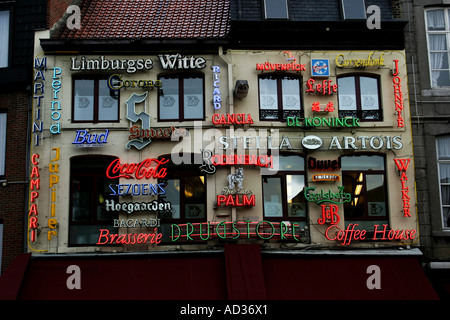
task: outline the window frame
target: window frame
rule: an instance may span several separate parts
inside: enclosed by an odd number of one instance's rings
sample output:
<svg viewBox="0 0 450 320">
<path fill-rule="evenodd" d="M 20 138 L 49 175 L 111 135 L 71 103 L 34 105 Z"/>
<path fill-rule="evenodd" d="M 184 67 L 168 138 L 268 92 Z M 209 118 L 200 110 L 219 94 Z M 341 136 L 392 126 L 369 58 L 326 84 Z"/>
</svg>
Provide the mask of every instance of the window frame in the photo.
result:
<svg viewBox="0 0 450 320">
<path fill-rule="evenodd" d="M 291 74 L 269 73 L 265 73 L 263 74 L 259 74 L 257 79 L 258 85 L 258 97 L 259 119 L 261 121 L 272 121 L 287 122 L 287 117 L 295 117 L 304 118 L 304 103 L 303 99 L 304 97 L 302 88 L 303 84 L 302 78 L 303 77 Z M 299 85 L 299 92 L 300 110 L 294 110 L 284 109 L 283 102 L 282 80 L 285 78 L 289 78 L 297 80 Z M 276 80 L 277 100 L 278 107 L 276 110 L 264 109 L 261 108 L 261 90 L 260 79 L 270 79 L 272 78 Z M 271 116 L 263 114 L 269 111 L 276 112 L 277 114 L 277 119 L 265 118 Z"/>
<path fill-rule="evenodd" d="M 356 110 L 341 110 L 340 101 L 340 92 L 338 88 L 338 95 L 337 99 L 338 105 L 338 115 L 343 118 L 349 116 L 358 118 L 360 122 L 383 122 L 384 118 L 381 89 L 381 81 L 380 76 L 375 74 L 355 73 L 351 73 L 347 74 L 342 74 L 337 76 L 336 82 L 339 83 L 339 79 L 346 78 L 354 77 L 356 104 Z M 378 104 L 379 108 L 376 110 L 362 110 L 361 84 L 360 79 L 362 77 L 374 79 L 377 81 L 377 88 Z M 379 119 L 363 118 L 364 112 L 368 112 L 368 114 L 374 111 L 378 111 L 379 115 Z"/>
<path fill-rule="evenodd" d="M 179 103 L 178 108 L 179 114 L 178 118 L 170 119 L 161 119 L 161 94 L 164 90 L 164 81 L 161 81 L 163 87 L 158 88 L 157 109 L 157 122 L 175 122 L 198 121 L 205 121 L 206 117 L 205 94 L 205 74 L 201 72 L 190 72 L 188 73 L 166 73 L 158 75 L 158 80 L 161 80 L 161 78 L 178 79 L 178 97 Z M 202 106 L 202 114 L 203 114 L 201 118 L 192 118 L 186 119 L 184 112 L 185 107 L 184 104 L 184 88 L 183 81 L 188 78 L 198 78 L 202 80 Z"/>
<path fill-rule="evenodd" d="M 438 178 L 439 190 L 439 194 L 440 200 L 439 204 L 440 208 L 440 213 L 441 225 L 442 229 L 446 231 L 449 230 L 450 232 L 450 224 L 446 227 L 445 228 L 444 221 L 444 207 L 449 208 L 450 211 L 450 204 L 448 205 L 444 205 L 443 203 L 442 186 L 445 185 L 450 187 L 450 182 L 448 183 L 441 183 L 441 173 L 440 164 L 449 164 L 450 166 L 450 159 L 446 159 L 442 160 L 439 157 L 439 147 L 438 140 L 441 139 L 449 139 L 450 141 L 450 136 L 448 135 L 443 135 L 445 136 L 440 136 L 436 138 L 436 146 L 437 168 Z"/>
<path fill-rule="evenodd" d="M 6 165 L 7 137 L 7 129 L 8 115 L 6 110 L 2 109 L 0 109 L 0 131 L 4 129 L 4 132 L 0 132 L 0 138 L 2 138 L 2 141 L 0 141 L 0 148 L 1 146 L 0 155 L 0 180 L 2 180 L 6 179 Z M 3 116 L 4 114 L 4 118 L 2 121 Z"/>
<path fill-rule="evenodd" d="M 386 168 L 386 159 L 385 155 L 380 154 L 366 153 L 361 153 L 356 155 L 344 155 L 340 157 L 341 166 L 342 166 L 341 172 L 342 176 L 342 186 L 345 188 L 344 178 L 347 173 L 362 173 L 364 178 L 364 183 L 360 194 L 364 194 L 366 200 L 364 203 L 364 213 L 362 217 L 357 217 L 353 219 L 347 217 L 345 213 L 345 208 L 348 204 L 344 202 L 343 211 L 343 216 L 345 221 L 382 221 L 389 220 L 390 214 L 388 192 L 389 194 Z M 367 200 L 368 198 L 367 181 L 366 177 L 369 175 L 382 175 L 384 183 L 385 215 L 377 215 L 369 216 L 369 203 Z M 344 161 L 343 161 L 345 157 L 358 157 L 360 156 L 373 156 L 377 157 L 382 158 L 384 170 L 376 169 L 377 170 L 372 169 L 362 170 L 363 169 L 348 170 L 344 168 Z M 352 188 L 351 199 L 350 203 L 352 203 L 354 198 L 353 189 L 353 185 Z"/>
<path fill-rule="evenodd" d="M 308 207 L 308 203 L 305 198 L 305 216 L 293 217 L 289 215 L 287 182 L 287 176 L 292 175 L 303 176 L 304 182 L 304 187 L 307 187 L 308 182 L 306 168 L 306 160 L 304 155 L 298 154 L 280 154 L 280 157 L 296 156 L 304 159 L 304 166 L 303 170 L 286 170 L 278 169 L 276 173 L 271 175 L 261 175 L 261 182 L 263 215 L 263 219 L 272 222 L 290 221 L 295 222 L 303 222 L 308 224 L 309 214 Z M 266 216 L 265 212 L 264 195 L 264 178 L 276 178 L 280 180 L 281 185 L 282 217 Z"/>
<path fill-rule="evenodd" d="M 434 7 L 432 8 L 426 8 L 424 11 L 424 17 L 425 35 L 427 47 L 428 69 L 430 81 L 430 88 L 450 88 L 450 27 L 450 8 L 442 7 Z M 446 69 L 432 69 L 431 60 L 431 53 L 429 39 L 429 35 L 433 34 L 445 34 L 446 44 L 446 48 L 445 53 L 447 54 L 447 58 L 448 68 Z M 428 30 L 428 23 L 427 12 L 436 10 L 444 10 L 444 22 L 445 26 L 444 30 Z M 442 70 L 448 72 L 449 82 L 449 86 L 433 86 L 433 78 L 432 76 L 433 70 Z M 443 51 L 433 51 L 436 52 L 445 52 Z"/>
<path fill-rule="evenodd" d="M 74 162 L 80 163 L 88 159 L 94 159 L 98 160 L 102 159 L 106 163 L 111 162 L 119 158 L 115 156 L 99 155 L 83 155 L 79 156 L 75 156 L 70 159 L 70 191 L 69 210 L 68 233 L 68 247 L 78 247 L 97 246 L 97 243 L 77 243 L 71 241 L 72 227 L 75 226 L 108 226 L 112 228 L 113 224 L 113 219 L 118 217 L 119 212 L 111 212 L 111 219 L 103 220 L 97 219 L 97 213 L 94 209 L 96 206 L 96 202 L 92 200 L 98 198 L 99 192 L 99 180 L 103 178 L 108 179 L 106 175 L 106 166 L 104 171 L 100 171 L 88 166 L 85 168 L 90 171 L 86 173 L 74 173 Z M 93 181 L 93 186 L 90 208 L 90 221 L 73 221 L 74 198 L 73 183 L 75 177 L 91 177 Z M 116 204 L 120 200 L 118 196 L 113 196 L 109 195 L 108 199 L 114 199 Z M 119 179 L 110 179 L 112 184 L 119 183 Z"/>
<path fill-rule="evenodd" d="M 11 63 L 12 55 L 11 53 L 12 49 L 12 22 L 12 9 L 7 7 L 6 8 L 2 8 L 0 3 L 0 12 L 8 12 L 8 42 L 7 40 L 8 45 L 6 50 L 5 50 L 7 55 L 6 64 L 5 66 L 0 65 L 0 70 L 3 69 L 11 67 Z"/>
<path fill-rule="evenodd" d="M 120 90 L 109 90 L 117 92 L 117 120 L 99 120 L 99 90 L 99 80 L 108 80 L 110 75 L 100 74 L 95 75 L 77 75 L 72 77 L 72 98 L 71 123 L 95 123 L 93 124 L 102 123 L 120 123 Z M 93 120 L 75 120 L 75 84 L 77 80 L 94 80 L 94 92 L 93 101 L 94 105 L 93 110 Z"/>
<path fill-rule="evenodd" d="M 290 16 L 289 13 L 289 5 L 288 0 L 282 0 L 280 1 L 284 1 L 286 9 L 286 15 L 282 17 L 278 16 L 273 16 L 273 17 L 268 14 L 268 7 L 271 6 L 266 3 L 269 1 L 277 1 L 275 0 L 263 0 L 263 9 L 264 19 L 267 20 L 288 20 Z"/>
</svg>

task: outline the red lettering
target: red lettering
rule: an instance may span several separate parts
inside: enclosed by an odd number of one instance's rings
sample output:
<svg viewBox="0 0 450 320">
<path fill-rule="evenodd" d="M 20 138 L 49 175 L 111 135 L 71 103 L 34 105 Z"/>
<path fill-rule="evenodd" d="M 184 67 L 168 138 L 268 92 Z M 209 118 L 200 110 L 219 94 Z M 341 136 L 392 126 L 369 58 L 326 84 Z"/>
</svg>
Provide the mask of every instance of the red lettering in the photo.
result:
<svg viewBox="0 0 450 320">
<path fill-rule="evenodd" d="M 130 179 L 134 177 L 136 179 L 164 178 L 167 174 L 167 168 L 160 168 L 160 166 L 165 164 L 169 162 L 169 159 L 162 158 L 161 160 L 155 159 L 147 159 L 138 164 L 133 163 L 129 164 L 121 164 L 119 159 L 114 160 L 108 167 L 106 173 L 107 177 L 111 179 L 119 178 L 123 178 Z M 155 167 L 151 167 L 153 163 L 157 163 Z"/>
</svg>

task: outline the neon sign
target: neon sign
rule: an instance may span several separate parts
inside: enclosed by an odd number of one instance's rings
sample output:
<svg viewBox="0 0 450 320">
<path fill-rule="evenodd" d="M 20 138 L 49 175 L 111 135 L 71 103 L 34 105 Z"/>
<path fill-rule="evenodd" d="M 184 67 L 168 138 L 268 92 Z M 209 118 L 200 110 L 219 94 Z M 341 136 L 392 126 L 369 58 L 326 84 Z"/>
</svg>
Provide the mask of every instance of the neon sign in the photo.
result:
<svg viewBox="0 0 450 320">
<path fill-rule="evenodd" d="M 312 157 L 308 157 L 307 161 L 307 165 L 308 169 L 313 170 L 337 170 L 341 168 L 341 164 L 340 159 L 339 157 L 338 160 L 317 160 L 316 158 Z"/>
<path fill-rule="evenodd" d="M 107 59 L 103 56 L 99 57 L 99 59 L 87 59 L 83 55 L 78 63 L 77 57 L 71 57 L 71 64 L 70 71 L 109 70 L 126 70 L 127 73 L 134 73 L 137 71 L 145 70 L 149 70 L 153 68 L 153 61 L 150 59 L 140 59 L 136 60 L 130 59 L 117 59 L 111 60 Z"/>
<path fill-rule="evenodd" d="M 97 245 L 104 245 L 108 244 L 112 245 L 119 244 L 143 244 L 145 243 L 158 244 L 161 242 L 162 234 L 157 232 L 157 228 L 154 228 L 154 233 L 140 233 L 118 234 L 110 234 L 110 231 L 106 229 L 100 229 L 100 233 Z"/>
<path fill-rule="evenodd" d="M 28 228 L 30 232 L 30 241 L 35 243 L 37 234 L 38 212 L 37 205 L 36 201 L 39 196 L 40 183 L 39 164 L 39 154 L 33 154 L 31 158 L 31 162 L 33 166 L 31 171 L 30 180 L 30 201 L 31 205 L 30 206 L 28 215 L 29 219 L 28 224 Z"/>
<path fill-rule="evenodd" d="M 219 78 L 220 71 L 220 67 L 218 66 L 212 66 L 213 74 L 213 88 L 214 86 L 213 95 L 213 101 L 214 109 L 217 110 L 221 108 L 221 103 L 220 82 L 220 76 Z"/>
<path fill-rule="evenodd" d="M 45 84 L 45 78 L 44 71 L 47 66 L 47 58 L 45 57 L 40 60 L 37 57 L 34 62 L 34 68 L 36 71 L 34 78 L 34 83 L 33 98 L 35 103 L 33 128 L 34 146 L 39 146 L 41 142 L 41 135 L 43 131 L 43 123 L 41 115 L 43 110 L 40 108 L 43 103 L 42 102 Z M 43 82 L 36 82 L 40 80 Z"/>
<path fill-rule="evenodd" d="M 121 163 L 119 159 L 114 160 L 108 167 L 106 171 L 106 176 L 110 179 L 120 178 L 131 179 L 134 177 L 136 179 L 164 178 L 167 174 L 167 168 L 161 168 L 161 166 L 169 162 L 169 159 L 162 158 L 160 160 L 152 158 L 148 158 L 139 163 Z M 156 164 L 156 167 L 151 165 Z"/>
<path fill-rule="evenodd" d="M 60 148 L 54 148 L 51 150 L 55 152 L 55 158 L 53 158 L 49 164 L 49 171 L 50 173 L 49 184 L 51 191 L 51 216 L 52 218 L 48 220 L 48 224 L 49 230 L 47 233 L 47 237 L 48 241 L 52 241 L 52 236 L 57 236 L 56 226 L 57 228 L 57 219 L 55 219 L 56 207 L 55 209 L 56 203 L 56 189 L 55 185 L 59 183 L 59 175 L 56 173 L 59 173 L 59 164 L 58 162 L 60 158 Z"/>
<path fill-rule="evenodd" d="M 224 239 L 247 239 L 254 238 L 266 240 L 275 239 L 286 241 L 301 241 L 301 234 L 300 225 L 296 223 L 272 222 L 262 220 L 261 222 L 243 221 L 226 222 L 228 221 L 214 222 L 175 224 L 171 225 L 171 237 L 172 242 L 179 241 L 197 241 L 201 240 L 205 241 L 217 238 Z"/>
<path fill-rule="evenodd" d="M 333 112 L 334 110 L 334 105 L 332 101 L 329 101 L 323 109 L 319 101 L 316 101 L 312 103 L 312 105 L 311 110 L 314 112 Z"/>
<path fill-rule="evenodd" d="M 325 224 L 335 224 L 339 223 L 340 219 L 340 217 L 338 213 L 338 206 L 333 204 L 329 205 L 321 205 L 321 209 L 322 217 L 317 220 L 318 224 L 322 225 Z"/>
<path fill-rule="evenodd" d="M 52 86 L 53 90 L 53 97 L 51 103 L 51 120 L 57 124 L 52 124 L 49 131 L 53 134 L 61 134 L 60 127 L 60 123 L 59 121 L 61 117 L 61 113 L 60 112 L 61 108 L 61 104 L 59 100 L 59 94 L 61 90 L 61 80 L 60 76 L 62 72 L 61 68 L 55 67 L 53 70 Z"/>
<path fill-rule="evenodd" d="M 217 114 L 213 114 L 212 121 L 214 125 L 225 124 L 254 124 L 254 122 L 250 114 L 241 113 L 239 114 L 219 114 L 215 113 Z"/>
<path fill-rule="evenodd" d="M 158 184 L 110 184 L 109 187 L 112 192 L 110 195 L 117 195 L 121 196 L 130 195 L 165 195 L 165 189 L 163 188 L 164 184 L 160 183 Z"/>
<path fill-rule="evenodd" d="M 306 92 L 309 93 L 318 93 L 324 95 L 331 95 L 335 93 L 337 93 L 338 85 L 336 84 L 331 85 L 332 81 L 333 80 L 326 80 L 324 79 L 321 84 L 315 84 L 315 79 L 310 78 L 307 82 L 306 84 L 307 88 Z"/>
<path fill-rule="evenodd" d="M 105 128 L 105 133 L 100 134 L 92 133 L 88 133 L 88 130 L 76 130 L 77 134 L 72 144 L 74 144 L 78 147 L 84 146 L 95 147 L 102 146 L 107 143 L 107 139 L 109 134 L 109 130 Z"/>
<path fill-rule="evenodd" d="M 402 198 L 403 206 L 404 217 L 411 217 L 410 208 L 410 198 L 408 194 L 409 193 L 409 189 L 406 185 L 408 178 L 406 174 L 406 169 L 407 171 L 411 159 L 394 159 L 396 165 L 400 173 L 400 179 L 402 186 L 401 190 L 402 194 Z"/>
<path fill-rule="evenodd" d="M 217 207 L 222 205 L 227 206 L 240 206 L 238 207 L 247 206 L 255 206 L 255 197 L 250 190 L 244 189 L 243 188 L 244 173 L 243 168 L 238 168 L 235 173 L 227 174 L 228 185 L 228 189 L 226 186 L 220 195 L 217 195 Z M 235 190 L 235 186 L 237 183 L 237 190 Z"/>
<path fill-rule="evenodd" d="M 140 139 L 139 141 L 152 139 L 158 138 L 159 139 L 171 139 L 176 140 L 180 137 L 185 137 L 189 136 L 189 131 L 183 127 L 178 129 L 174 127 L 167 128 L 147 129 L 143 129 L 138 126 L 133 126 L 129 129 L 130 135 L 128 140 L 133 141 Z"/>
<path fill-rule="evenodd" d="M 350 128 L 355 127 L 360 127 L 359 120 L 358 118 L 347 117 L 345 118 L 340 118 L 332 117 L 334 118 L 311 117 L 302 118 L 298 117 L 287 117 L 287 126 L 308 127 L 319 127 L 323 126 L 334 127 L 346 127 Z"/>
<path fill-rule="evenodd" d="M 107 85 L 110 90 L 118 91 L 123 88 L 136 88 L 136 87 L 144 89 L 148 88 L 161 87 L 162 87 L 162 85 L 161 80 L 122 80 L 122 75 L 117 74 L 113 74 L 108 78 Z"/>
<path fill-rule="evenodd" d="M 359 225 L 357 224 L 350 223 L 345 230 L 340 229 L 336 224 L 331 225 L 326 229 L 325 236 L 328 240 L 333 241 L 343 241 L 339 243 L 343 246 L 345 245 L 349 246 L 352 241 L 361 241 L 366 240 L 367 230 L 354 229 Z M 417 231 L 414 229 L 399 229 L 395 230 L 389 228 L 388 224 L 383 224 L 383 229 L 379 231 L 379 225 L 374 225 L 373 237 L 369 240 L 376 240 L 383 241 L 388 240 L 390 241 L 397 240 L 401 241 L 406 240 L 411 240 L 415 239 Z"/>
<path fill-rule="evenodd" d="M 344 192 L 344 186 L 337 186 L 339 192 L 333 192 L 330 190 L 324 192 L 322 189 L 320 193 L 312 193 L 317 187 L 305 187 L 304 194 L 307 201 L 314 202 L 317 204 L 322 204 L 320 203 L 328 202 L 336 204 L 339 204 L 351 201 L 351 193 Z"/>
<path fill-rule="evenodd" d="M 171 210 L 171 204 L 167 202 L 159 202 L 155 200 L 150 202 L 132 203 L 126 203 L 128 202 L 120 203 L 115 203 L 115 200 L 105 200 L 106 207 L 106 211 L 123 211 L 129 214 L 134 212 L 145 211 L 154 211 Z"/>
<path fill-rule="evenodd" d="M 381 67 L 386 65 L 384 65 L 384 61 L 383 57 L 384 53 L 383 51 L 378 59 L 372 59 L 372 55 L 373 56 L 375 52 L 371 52 L 368 57 L 367 59 L 345 59 L 345 58 L 343 54 L 339 54 L 336 58 L 335 60 L 336 66 L 340 68 L 345 67 L 361 68 L 368 67 Z"/>
<path fill-rule="evenodd" d="M 402 116 L 403 106 L 404 108 L 403 101 L 403 96 L 401 86 L 401 79 L 398 75 L 399 71 L 398 66 L 398 61 L 400 60 L 394 60 L 395 68 L 395 70 L 393 74 L 393 79 L 394 97 L 395 109 L 397 116 L 397 127 L 400 128 L 404 127 L 404 120 Z"/>
</svg>

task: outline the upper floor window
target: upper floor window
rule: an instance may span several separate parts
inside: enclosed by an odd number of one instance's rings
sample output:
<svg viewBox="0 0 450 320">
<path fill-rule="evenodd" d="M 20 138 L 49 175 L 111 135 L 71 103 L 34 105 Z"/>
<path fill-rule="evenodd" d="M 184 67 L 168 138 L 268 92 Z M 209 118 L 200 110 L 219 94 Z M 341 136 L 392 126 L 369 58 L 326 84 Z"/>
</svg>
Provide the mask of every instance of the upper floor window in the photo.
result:
<svg viewBox="0 0 450 320">
<path fill-rule="evenodd" d="M 444 228 L 450 228 L 450 136 L 446 136 L 444 137 L 439 137 L 437 141 L 438 165 L 439 175 L 440 192 L 441 204 L 442 224 Z"/>
<path fill-rule="evenodd" d="M 278 157 L 278 168 L 274 168 L 278 174 L 272 175 L 262 176 L 263 196 L 264 202 L 263 206 L 264 214 L 264 218 L 271 221 L 303 221 L 306 225 L 306 200 L 304 195 L 305 181 L 305 167 L 304 158 L 298 155 L 282 155 Z"/>
<path fill-rule="evenodd" d="M 388 211 L 386 183 L 385 160 L 383 156 L 373 155 L 357 155 L 353 156 L 341 156 L 342 178 L 345 193 L 350 193 L 351 197 L 351 201 L 344 203 L 344 210 L 345 220 L 347 223 L 357 221 L 362 226 L 370 227 L 370 221 L 376 220 L 377 221 L 387 222 L 388 216 Z"/>
<path fill-rule="evenodd" d="M 9 45 L 10 23 L 10 12 L 8 11 L 0 11 L 0 68 L 3 68 L 8 67 L 9 51 Z"/>
<path fill-rule="evenodd" d="M 341 6 L 344 20 L 355 20 L 366 19 L 366 12 L 365 1 L 363 0 L 341 0 Z"/>
<path fill-rule="evenodd" d="M 259 98 L 260 120 L 281 121 L 285 121 L 287 117 L 303 117 L 303 113 L 301 91 L 301 79 L 288 75 L 263 75 L 259 77 Z"/>
<path fill-rule="evenodd" d="M 108 78 L 101 76 L 93 76 L 91 77 L 86 77 L 74 78 L 73 83 L 73 99 L 72 122 L 89 122 L 93 123 L 106 122 L 119 122 L 119 90 L 111 90 L 108 86 Z"/>
<path fill-rule="evenodd" d="M 343 76 L 338 78 L 339 116 L 342 117 L 351 117 L 358 118 L 363 121 L 383 121 L 383 115 L 381 105 L 379 87 L 379 81 L 378 77 L 365 75 L 353 75 L 351 76 Z"/>
<path fill-rule="evenodd" d="M 6 137 L 7 129 L 6 131 L 7 123 L 7 115 L 4 111 L 2 113 L 0 109 L 0 179 L 5 177 L 5 171 L 6 151 Z"/>
<path fill-rule="evenodd" d="M 179 121 L 204 120 L 205 115 L 204 104 L 204 75 L 197 75 L 187 74 L 185 75 L 169 75 L 160 77 L 162 87 L 159 91 L 158 121 Z"/>
<path fill-rule="evenodd" d="M 288 9 L 287 0 L 264 0 L 264 9 L 265 19 L 288 19 Z"/>
<path fill-rule="evenodd" d="M 449 48 L 450 21 L 449 17 L 450 13 L 449 9 L 432 9 L 426 11 L 425 18 L 426 18 L 427 40 L 428 46 L 429 64 L 431 83 L 431 87 L 445 87 L 450 86 Z"/>
</svg>

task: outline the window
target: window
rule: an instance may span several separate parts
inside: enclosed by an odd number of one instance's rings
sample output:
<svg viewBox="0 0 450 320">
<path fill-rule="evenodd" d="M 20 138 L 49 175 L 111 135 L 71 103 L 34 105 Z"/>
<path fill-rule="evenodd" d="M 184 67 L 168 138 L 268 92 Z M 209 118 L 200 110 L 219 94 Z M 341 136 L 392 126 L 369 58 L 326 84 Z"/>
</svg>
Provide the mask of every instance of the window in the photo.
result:
<svg viewBox="0 0 450 320">
<path fill-rule="evenodd" d="M 341 0 L 341 5 L 343 14 L 343 18 L 346 20 L 355 20 L 366 19 L 366 9 L 364 0 Z"/>
<path fill-rule="evenodd" d="M 425 12 L 426 25 L 427 31 L 427 39 L 429 60 L 429 64 L 431 84 L 432 87 L 445 87 L 450 86 L 450 78 L 449 74 L 450 70 L 449 63 L 449 41 L 450 27 L 449 20 L 450 11 L 447 9 L 432 9 Z"/>
<path fill-rule="evenodd" d="M 6 159 L 6 137 L 7 129 L 6 131 L 7 123 L 7 114 L 4 112 L 0 112 L 0 179 L 5 178 L 5 171 L 6 163 L 5 165 Z"/>
<path fill-rule="evenodd" d="M 162 84 L 162 87 L 159 91 L 158 121 L 173 121 L 204 120 L 204 75 L 190 75 L 186 74 L 181 76 L 164 76 L 159 78 Z"/>
<path fill-rule="evenodd" d="M 355 75 L 353 76 L 344 76 L 338 78 L 338 87 L 339 117 L 351 117 L 358 118 L 362 121 L 382 121 L 383 117 L 380 99 L 379 86 L 379 77 L 364 75 Z"/>
<path fill-rule="evenodd" d="M 110 185 L 119 184 L 118 179 L 109 179 L 106 175 L 107 167 L 117 158 L 106 156 L 79 156 L 71 159 L 71 188 L 69 234 L 69 245 L 74 246 L 85 245 L 95 245 L 99 239 L 100 229 L 106 229 L 113 233 L 117 233 L 117 228 L 113 228 L 113 219 L 117 219 L 118 216 L 117 211 L 106 211 L 106 200 L 113 200 L 118 204 L 118 197 L 111 195 Z"/>
<path fill-rule="evenodd" d="M 341 156 L 342 177 L 344 192 L 351 194 L 351 202 L 344 202 L 344 214 L 346 223 L 357 223 L 364 227 L 370 228 L 369 222 L 374 220 L 387 223 L 388 216 L 387 193 L 386 186 L 385 161 L 383 156 L 371 155 L 358 155 L 354 156 Z"/>
<path fill-rule="evenodd" d="M 450 135 L 445 137 L 439 137 L 437 140 L 438 166 L 439 176 L 440 191 L 441 205 L 441 209 L 443 228 L 450 228 Z"/>
<path fill-rule="evenodd" d="M 0 11 L 0 68 L 3 68 L 8 67 L 9 52 L 9 48 L 10 18 L 10 12 L 8 11 Z"/>
<path fill-rule="evenodd" d="M 303 157 L 296 155 L 282 155 L 278 157 L 278 168 L 273 168 L 278 172 L 273 175 L 262 176 L 264 218 L 270 221 L 303 221 L 299 226 L 306 226 L 306 200 L 304 196 L 305 180 L 305 165 Z"/>
<path fill-rule="evenodd" d="M 288 9 L 287 0 L 264 0 L 264 7 L 265 19 L 288 19 Z"/>
<path fill-rule="evenodd" d="M 160 179 L 157 183 L 163 183 L 165 194 L 159 194 L 159 200 L 163 202 L 167 202 L 171 204 L 171 211 L 160 211 L 159 215 L 161 227 L 161 232 L 163 235 L 162 241 L 170 242 L 171 224 L 181 224 L 189 222 L 193 224 L 206 221 L 206 181 L 204 173 L 201 173 L 198 165 L 176 165 L 170 162 L 166 165 L 167 171 L 167 175 L 164 179 Z"/>
<path fill-rule="evenodd" d="M 75 78 L 73 85 L 73 105 L 72 122 L 88 122 L 92 123 L 107 122 L 119 122 L 119 90 L 111 90 L 108 86 L 108 81 L 106 77 L 84 77 L 82 78 Z"/>
<path fill-rule="evenodd" d="M 259 96 L 260 120 L 272 120 L 286 121 L 286 117 L 303 117 L 302 103 L 301 98 L 301 79 L 291 76 L 264 75 L 259 77 Z"/>
</svg>

